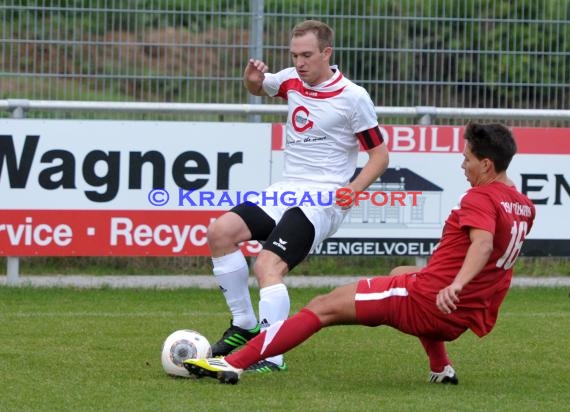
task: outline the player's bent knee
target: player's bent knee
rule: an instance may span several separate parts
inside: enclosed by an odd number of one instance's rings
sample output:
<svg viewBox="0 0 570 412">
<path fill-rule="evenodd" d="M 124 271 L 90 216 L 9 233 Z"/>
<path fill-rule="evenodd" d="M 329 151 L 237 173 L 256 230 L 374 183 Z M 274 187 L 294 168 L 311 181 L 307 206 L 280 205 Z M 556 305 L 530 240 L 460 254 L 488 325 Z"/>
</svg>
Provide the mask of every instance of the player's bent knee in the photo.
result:
<svg viewBox="0 0 570 412">
<path fill-rule="evenodd" d="M 336 317 L 336 311 L 334 303 L 330 298 L 330 293 L 325 295 L 320 295 L 313 298 L 306 306 L 306 308 L 313 312 L 321 321 L 324 325 L 330 324 Z"/>
<path fill-rule="evenodd" d="M 227 248 L 233 248 L 237 247 L 238 243 L 249 239 L 251 236 L 247 227 L 238 215 L 233 216 L 226 214 L 209 224 L 207 232 L 207 241 L 210 248 L 214 252 L 222 249 L 225 253 Z"/>
<path fill-rule="evenodd" d="M 253 269 L 254 274 L 256 277 L 260 286 L 263 287 L 283 282 L 283 277 L 288 271 L 288 267 L 287 263 L 274 253 L 263 249 L 259 254 L 255 262 Z"/>
<path fill-rule="evenodd" d="M 207 233 L 207 242 L 210 247 L 214 247 L 219 246 L 221 242 L 227 241 L 227 237 L 224 236 L 224 232 L 225 230 L 222 224 L 218 221 L 214 221 L 208 226 Z"/>
<path fill-rule="evenodd" d="M 326 295 L 319 295 L 313 298 L 312 298 L 310 302 L 306 305 L 307 308 L 314 312 L 318 310 L 322 306 L 325 301 L 326 303 Z"/>
<path fill-rule="evenodd" d="M 356 315 L 354 303 L 354 297 L 356 292 L 357 284 L 353 283 L 337 287 L 327 294 L 318 296 L 309 302 L 306 308 L 314 312 L 319 318 L 323 326 L 327 326 L 341 324 L 351 324 L 356 322 Z"/>
</svg>

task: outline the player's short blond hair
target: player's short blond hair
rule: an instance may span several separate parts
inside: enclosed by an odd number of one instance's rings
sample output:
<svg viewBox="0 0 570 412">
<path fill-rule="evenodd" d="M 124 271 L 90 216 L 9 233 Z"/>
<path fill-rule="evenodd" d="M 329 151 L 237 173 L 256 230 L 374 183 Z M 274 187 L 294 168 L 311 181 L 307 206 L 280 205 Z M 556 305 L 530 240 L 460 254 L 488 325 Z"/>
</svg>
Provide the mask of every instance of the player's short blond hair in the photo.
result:
<svg viewBox="0 0 570 412">
<path fill-rule="evenodd" d="M 332 28 L 326 24 L 320 21 L 314 20 L 306 20 L 296 25 L 291 31 L 291 38 L 298 37 L 302 36 L 310 32 L 314 33 L 317 38 L 319 44 L 319 48 L 322 52 L 326 47 L 332 47 L 333 44 L 334 32 Z"/>
</svg>

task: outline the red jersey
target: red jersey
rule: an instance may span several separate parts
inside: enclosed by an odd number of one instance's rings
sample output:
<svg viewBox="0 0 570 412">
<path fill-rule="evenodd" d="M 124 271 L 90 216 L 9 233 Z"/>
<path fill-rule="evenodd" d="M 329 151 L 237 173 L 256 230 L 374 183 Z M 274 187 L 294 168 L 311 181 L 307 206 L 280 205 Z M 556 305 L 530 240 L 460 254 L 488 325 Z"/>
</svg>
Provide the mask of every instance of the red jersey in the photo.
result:
<svg viewBox="0 0 570 412">
<path fill-rule="evenodd" d="M 479 336 L 483 336 L 489 333 L 495 325 L 499 307 L 506 295 L 512 278 L 512 268 L 519 253 L 525 238 L 532 226 L 535 215 L 535 209 L 533 203 L 515 188 L 501 183 L 496 182 L 485 185 L 471 188 L 462 197 L 458 206 L 452 210 L 444 225 L 441 241 L 426 267 L 416 274 L 416 278 L 410 289 L 410 294 L 430 315 L 445 316 L 448 320 L 468 328 Z M 456 312 L 446 315 L 440 312 L 435 303 L 438 292 L 452 283 L 462 265 L 470 244 L 469 228 L 483 229 L 493 234 L 493 251 L 485 267 L 462 289 Z"/>
</svg>

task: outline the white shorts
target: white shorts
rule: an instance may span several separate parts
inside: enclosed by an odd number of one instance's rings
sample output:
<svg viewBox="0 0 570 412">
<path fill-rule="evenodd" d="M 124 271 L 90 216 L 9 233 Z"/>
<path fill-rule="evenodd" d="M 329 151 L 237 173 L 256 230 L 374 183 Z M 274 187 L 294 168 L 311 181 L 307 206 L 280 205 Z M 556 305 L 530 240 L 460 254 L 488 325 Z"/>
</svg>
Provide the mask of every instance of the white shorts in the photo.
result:
<svg viewBox="0 0 570 412">
<path fill-rule="evenodd" d="M 257 205 L 274 220 L 277 224 L 287 210 L 298 206 L 315 228 L 315 236 L 311 251 L 324 240 L 336 233 L 348 212 L 336 204 L 336 192 L 341 186 L 337 185 L 300 182 L 283 181 L 272 184 L 257 196 L 249 196 L 247 200 Z"/>
</svg>

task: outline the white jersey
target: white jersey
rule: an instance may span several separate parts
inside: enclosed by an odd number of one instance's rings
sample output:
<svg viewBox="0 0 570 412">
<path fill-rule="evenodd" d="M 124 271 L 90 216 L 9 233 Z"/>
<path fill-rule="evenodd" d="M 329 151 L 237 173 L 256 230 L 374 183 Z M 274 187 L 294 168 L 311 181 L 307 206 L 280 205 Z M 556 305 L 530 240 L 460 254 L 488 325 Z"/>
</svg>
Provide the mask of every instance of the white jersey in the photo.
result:
<svg viewBox="0 0 570 412">
<path fill-rule="evenodd" d="M 345 78 L 336 66 L 332 66 L 334 74 L 332 78 L 316 86 L 310 86 L 302 81 L 294 68 L 288 68 L 276 73 L 266 73 L 263 85 L 265 92 L 270 96 L 280 97 L 288 101 L 288 116 L 286 126 L 286 144 L 284 154 L 284 175 L 287 179 L 332 184 L 342 186 L 347 184 L 355 171 L 359 146 L 359 141 L 355 134 L 377 127 L 378 123 L 372 100 L 366 90 Z"/>
</svg>

